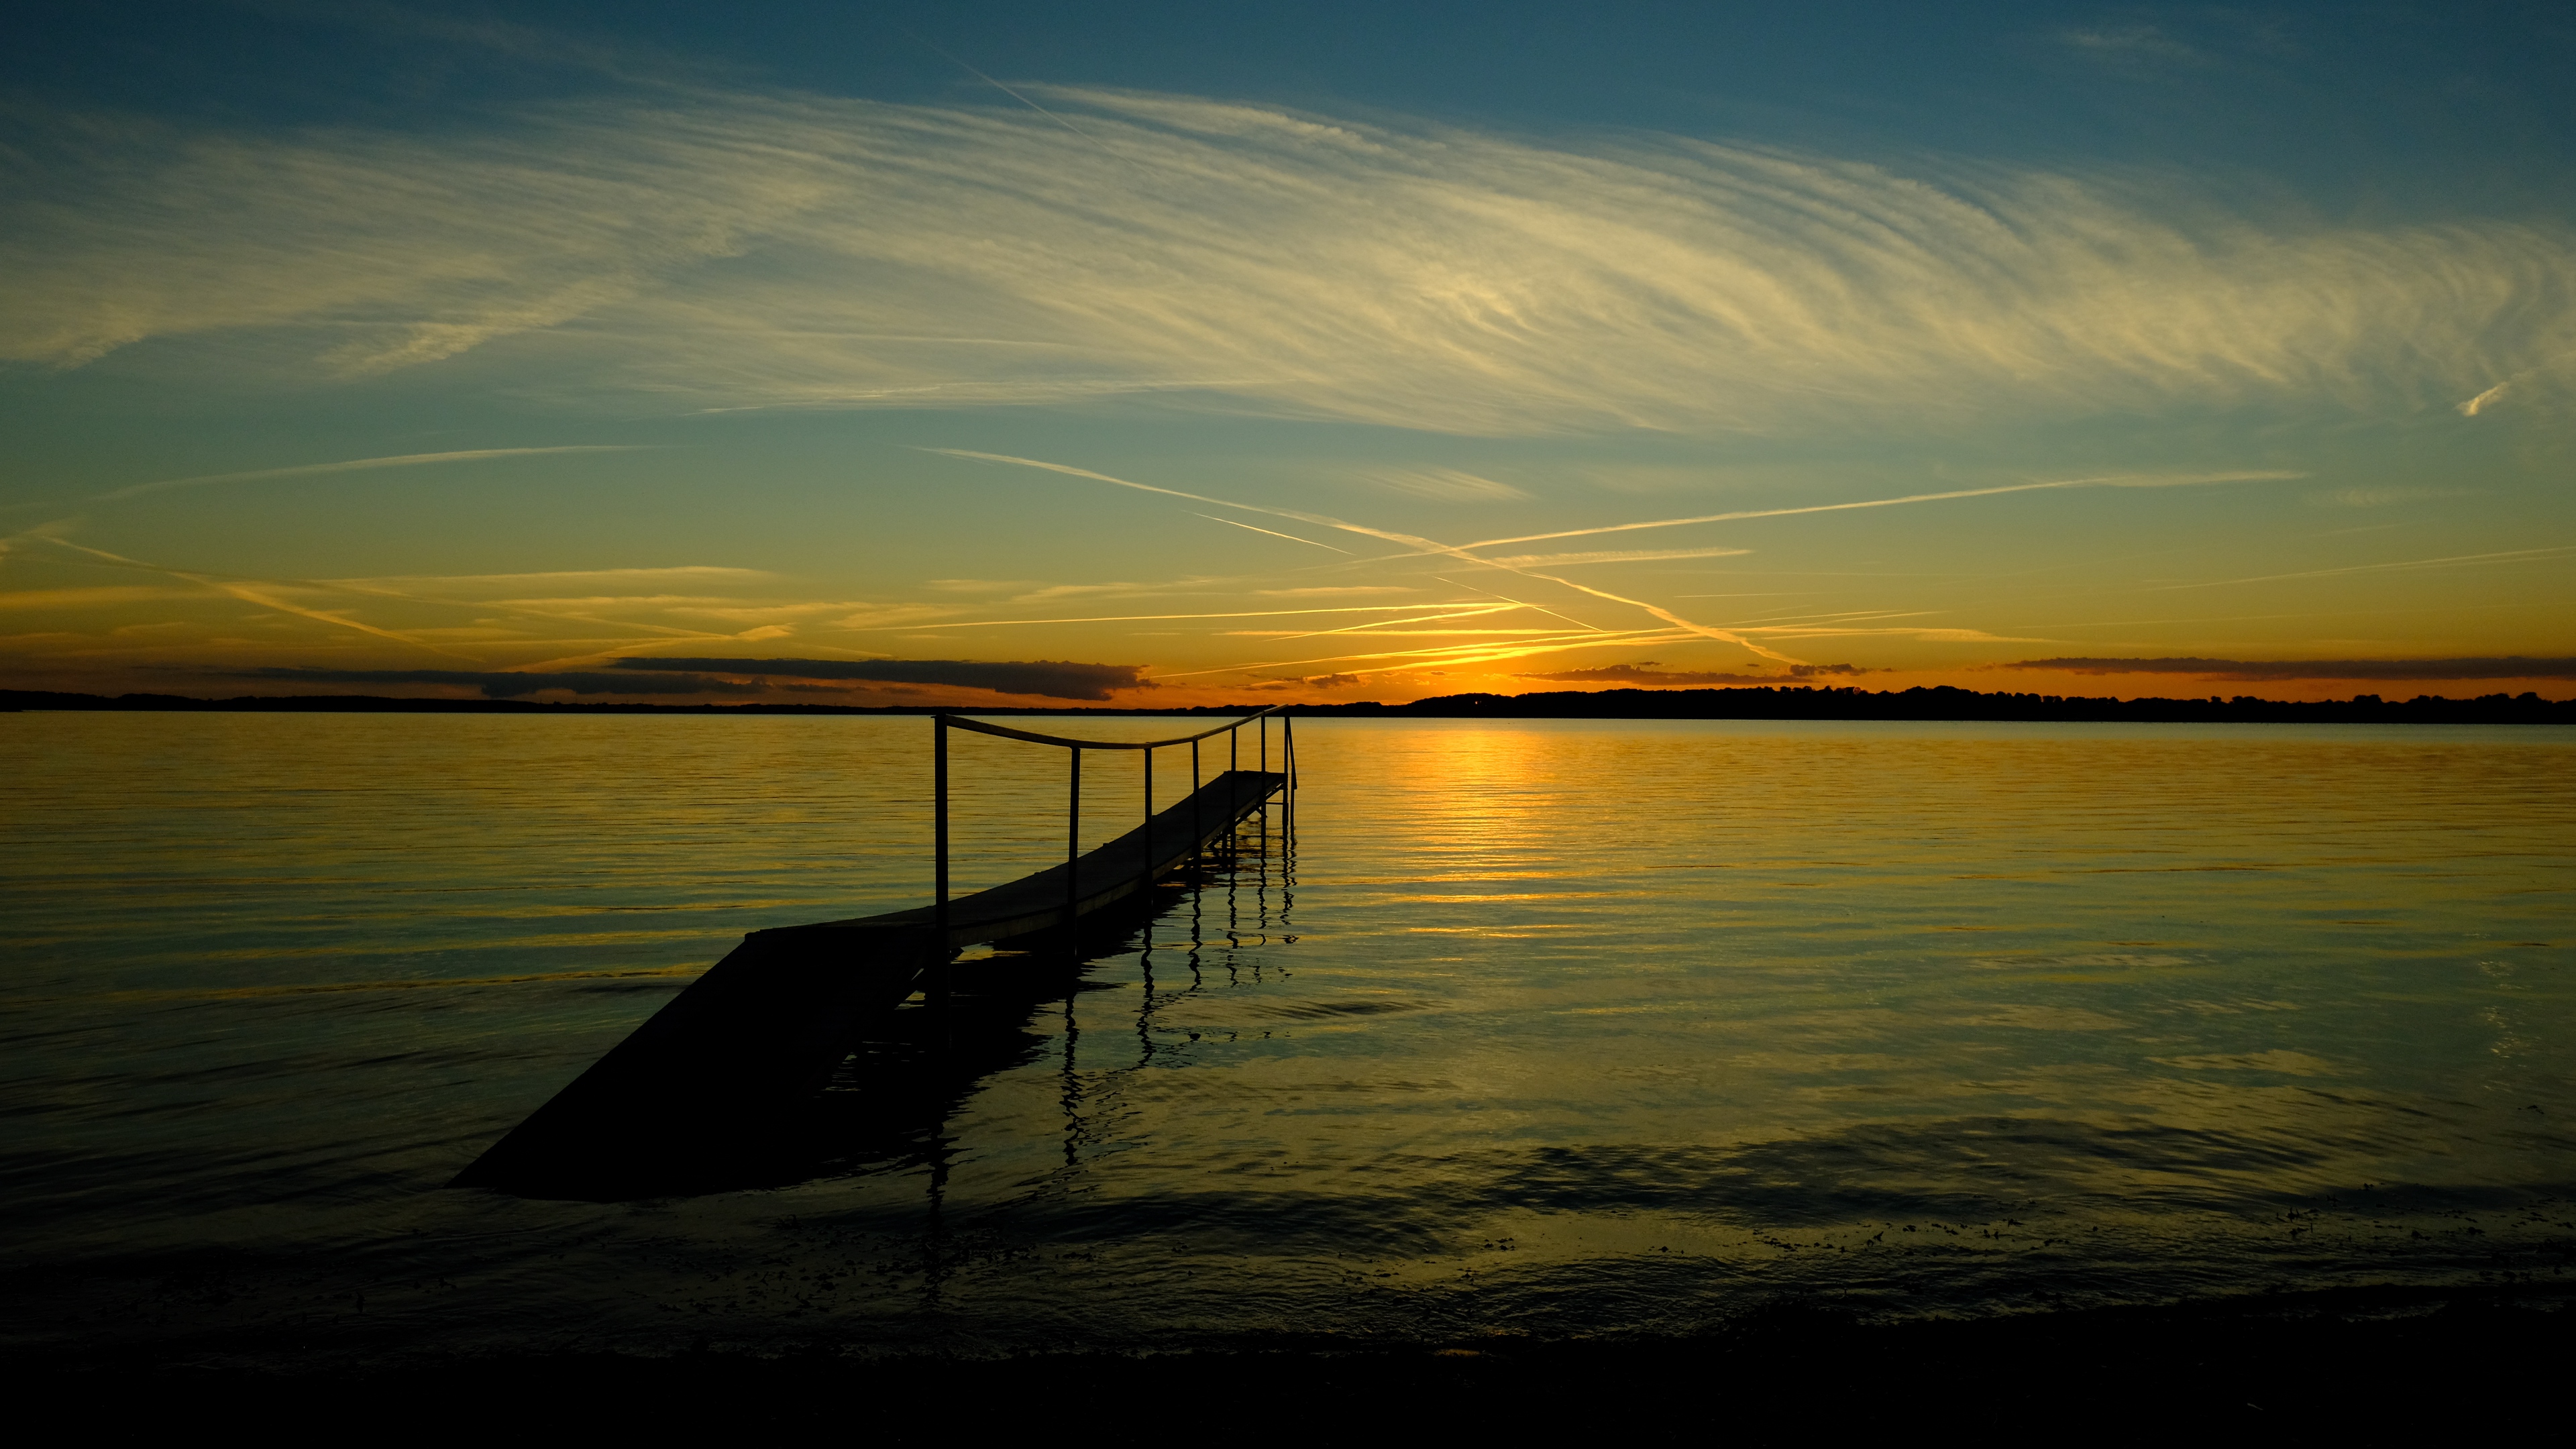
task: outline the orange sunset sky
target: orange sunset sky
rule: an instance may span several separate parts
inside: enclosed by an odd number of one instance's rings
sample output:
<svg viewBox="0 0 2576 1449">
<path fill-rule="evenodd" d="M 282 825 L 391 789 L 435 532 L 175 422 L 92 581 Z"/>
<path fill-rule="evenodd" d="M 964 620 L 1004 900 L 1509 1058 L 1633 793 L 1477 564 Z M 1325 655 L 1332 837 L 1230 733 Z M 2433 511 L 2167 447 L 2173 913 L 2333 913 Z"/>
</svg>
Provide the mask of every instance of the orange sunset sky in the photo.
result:
<svg viewBox="0 0 2576 1449">
<path fill-rule="evenodd" d="M 930 11 L 923 34 L 837 11 L 702 30 L 572 5 L 517 16 L 388 7 L 362 18 L 181 6 L 163 33 L 63 31 L 49 66 L 15 71 L 0 224 L 0 684 L 20 689 L 719 702 L 1142 706 L 1605 687 L 1796 683 L 2133 695 L 2576 694 L 2576 217 L 2552 35 L 2345 34 L 2290 16 L 2259 34 L 2220 13 L 1969 6 L 1905 45 L 1836 48 L 1853 15 L 1758 22 L 1716 9 L 1665 40 L 1490 49 L 1461 12 L 1343 44 L 1204 17 L 1107 37 L 1037 14 Z"/>
</svg>

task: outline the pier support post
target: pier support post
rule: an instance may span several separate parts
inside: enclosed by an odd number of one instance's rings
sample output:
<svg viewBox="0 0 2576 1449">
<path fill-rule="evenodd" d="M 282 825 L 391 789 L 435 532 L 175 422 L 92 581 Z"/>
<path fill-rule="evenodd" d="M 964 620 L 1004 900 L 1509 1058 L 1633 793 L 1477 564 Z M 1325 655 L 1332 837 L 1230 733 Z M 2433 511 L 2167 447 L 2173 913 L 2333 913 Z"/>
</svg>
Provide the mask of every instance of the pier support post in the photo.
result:
<svg viewBox="0 0 2576 1449">
<path fill-rule="evenodd" d="M 931 967 L 937 974 L 930 984 L 932 996 L 945 1000 L 949 979 L 949 895 L 950 825 L 948 749 L 948 721 L 944 714 L 934 718 L 934 833 L 935 837 L 934 898 L 934 936 Z"/>
<path fill-rule="evenodd" d="M 1293 734 L 1293 716 L 1283 713 L 1282 717 L 1284 786 L 1283 793 L 1283 829 L 1290 832 L 1294 831 L 1295 793 L 1297 781 Z"/>
<path fill-rule="evenodd" d="M 1068 805 L 1068 841 L 1066 863 L 1066 886 L 1065 927 L 1069 935 L 1074 931 L 1078 915 L 1078 893 L 1077 878 L 1079 853 L 1079 804 L 1081 780 L 1082 749 L 1075 747 L 1070 750 Z"/>
</svg>

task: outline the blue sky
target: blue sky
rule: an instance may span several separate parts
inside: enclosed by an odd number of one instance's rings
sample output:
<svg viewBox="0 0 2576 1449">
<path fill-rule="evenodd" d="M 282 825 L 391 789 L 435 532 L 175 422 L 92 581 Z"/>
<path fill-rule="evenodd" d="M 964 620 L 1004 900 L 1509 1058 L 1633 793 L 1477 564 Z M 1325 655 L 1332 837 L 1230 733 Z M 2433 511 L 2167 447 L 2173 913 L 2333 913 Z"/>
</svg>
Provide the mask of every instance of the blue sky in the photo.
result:
<svg viewBox="0 0 2576 1449">
<path fill-rule="evenodd" d="M 37 7 L 3 51 L 0 410 L 14 444 L 0 489 L 0 674 L 19 687 L 902 702 L 1164 701 L 1774 680 L 2135 693 L 2342 694 L 2576 689 L 2567 397 L 2576 362 L 2568 21 L 2545 7 L 1088 7 L 334 6 Z"/>
</svg>

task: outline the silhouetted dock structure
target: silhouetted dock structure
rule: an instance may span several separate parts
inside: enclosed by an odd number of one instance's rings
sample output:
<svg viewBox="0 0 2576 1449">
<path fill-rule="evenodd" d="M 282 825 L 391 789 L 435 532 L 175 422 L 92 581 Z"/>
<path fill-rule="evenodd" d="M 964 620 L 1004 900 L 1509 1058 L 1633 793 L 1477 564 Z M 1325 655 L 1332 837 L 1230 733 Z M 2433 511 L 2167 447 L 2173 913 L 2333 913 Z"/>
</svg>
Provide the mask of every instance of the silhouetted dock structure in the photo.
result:
<svg viewBox="0 0 2576 1449">
<path fill-rule="evenodd" d="M 765 1128 L 824 1087 L 871 1026 L 920 991 L 939 1004 L 950 987 L 958 951 L 981 944 L 1052 945 L 1074 954 L 1087 927 L 1130 922 L 1158 880 L 1189 868 L 1276 798 L 1292 817 L 1296 775 L 1292 726 L 1281 716 L 1278 769 L 1271 769 L 1269 720 L 1278 706 L 1190 735 L 1154 741 L 1101 741 L 1047 735 L 948 714 L 934 717 L 934 890 L 931 904 L 879 915 L 757 931 L 459 1174 L 450 1184 L 538 1196 L 603 1199 L 714 1186 L 759 1154 Z M 961 729 L 1068 750 L 1067 859 L 1031 874 L 954 900 L 949 897 L 948 731 Z M 1087 852 L 1080 850 L 1082 757 L 1100 750 L 1141 753 L 1145 808 L 1137 826 Z M 1192 789 L 1179 802 L 1156 809 L 1152 765 L 1158 750 L 1190 749 Z M 1227 768 L 1202 780 L 1201 744 L 1226 734 Z M 1256 729 L 1252 768 L 1243 768 L 1242 730 Z"/>
</svg>

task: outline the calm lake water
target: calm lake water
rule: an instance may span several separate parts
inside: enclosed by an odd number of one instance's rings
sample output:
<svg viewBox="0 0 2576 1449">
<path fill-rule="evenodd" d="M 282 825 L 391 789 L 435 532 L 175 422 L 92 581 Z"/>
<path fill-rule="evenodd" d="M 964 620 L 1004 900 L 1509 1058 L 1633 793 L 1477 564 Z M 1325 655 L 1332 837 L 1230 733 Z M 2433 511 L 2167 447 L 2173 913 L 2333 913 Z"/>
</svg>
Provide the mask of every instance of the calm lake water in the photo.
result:
<svg viewBox="0 0 2576 1449">
<path fill-rule="evenodd" d="M 928 893 L 927 720 L 0 714 L 0 967 L 5 1343 L 249 1359 L 330 1354 L 364 1361 L 511 1349 L 1166 1347 L 1301 1333 L 1421 1340 L 1699 1330 L 1778 1299 L 1832 1299 L 1876 1314 L 1960 1314 L 2350 1285 L 2559 1279 L 2576 1241 L 2576 730 L 1639 722 L 1302 721 L 1295 836 L 1275 816 L 1233 870 L 1175 890 L 1140 937 L 987 1023 L 963 1067 L 882 1043 L 837 1085 L 845 1131 L 805 1182 L 613 1205 L 520 1200 L 441 1184 L 752 929 L 915 905 Z M 1061 851 L 1060 753 L 961 736 L 961 889 L 1010 878 Z M 1084 796 L 1104 835 L 1134 818 L 1133 761 L 1094 762 Z M 1170 721 L 1079 720 L 1067 731 L 1140 739 Z"/>
</svg>

